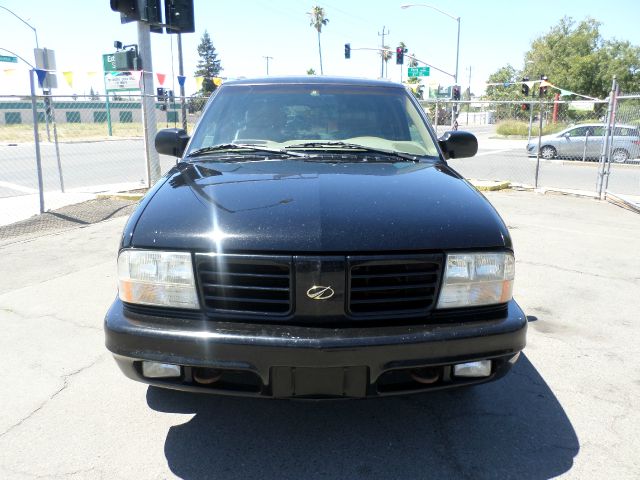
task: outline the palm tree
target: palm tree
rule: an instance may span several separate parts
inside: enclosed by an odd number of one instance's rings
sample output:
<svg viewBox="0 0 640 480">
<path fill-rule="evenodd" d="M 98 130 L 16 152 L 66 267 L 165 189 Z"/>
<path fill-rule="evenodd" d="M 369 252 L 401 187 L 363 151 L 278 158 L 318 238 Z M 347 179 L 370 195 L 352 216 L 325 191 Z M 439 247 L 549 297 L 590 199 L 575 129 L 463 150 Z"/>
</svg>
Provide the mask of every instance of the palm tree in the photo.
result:
<svg viewBox="0 0 640 480">
<path fill-rule="evenodd" d="M 418 67 L 418 62 L 415 58 L 415 53 L 412 53 L 410 56 L 414 58 L 410 58 L 409 65 L 407 66 L 412 67 Z"/>
<path fill-rule="evenodd" d="M 323 69 L 320 36 L 323 25 L 324 27 L 330 20 L 325 16 L 325 12 L 323 8 L 318 6 L 313 6 L 310 13 L 309 11 L 307 14 L 310 18 L 310 26 L 314 27 L 317 31 L 318 39 L 318 45 L 320 64 L 320 68 L 321 76 L 323 73 Z"/>
<path fill-rule="evenodd" d="M 387 74 L 386 73 L 388 70 L 388 61 L 392 58 L 393 54 L 388 45 L 384 45 L 382 48 L 384 49 L 380 51 L 380 54 L 382 58 L 385 63 L 385 73 L 384 77 L 386 78 Z"/>
</svg>

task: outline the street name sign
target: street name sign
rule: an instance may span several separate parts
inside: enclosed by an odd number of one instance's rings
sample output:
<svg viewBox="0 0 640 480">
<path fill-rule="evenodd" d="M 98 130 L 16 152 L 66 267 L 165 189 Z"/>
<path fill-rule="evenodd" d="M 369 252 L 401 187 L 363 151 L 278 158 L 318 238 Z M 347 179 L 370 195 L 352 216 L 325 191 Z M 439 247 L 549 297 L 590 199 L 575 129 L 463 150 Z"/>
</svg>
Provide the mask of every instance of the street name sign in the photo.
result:
<svg viewBox="0 0 640 480">
<path fill-rule="evenodd" d="M 17 63 L 17 57 L 13 56 L 0 55 L 0 62 Z"/>
<path fill-rule="evenodd" d="M 430 67 L 426 66 L 422 67 L 409 67 L 408 70 L 408 76 L 411 77 L 429 76 L 430 74 Z"/>
</svg>

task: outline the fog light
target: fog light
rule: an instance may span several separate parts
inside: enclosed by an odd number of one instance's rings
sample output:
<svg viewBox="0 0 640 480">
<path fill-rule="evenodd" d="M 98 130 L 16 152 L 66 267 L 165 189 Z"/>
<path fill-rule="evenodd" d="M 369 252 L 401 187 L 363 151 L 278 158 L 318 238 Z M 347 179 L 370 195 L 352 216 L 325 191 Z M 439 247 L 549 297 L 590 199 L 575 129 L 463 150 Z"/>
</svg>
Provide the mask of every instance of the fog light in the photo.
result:
<svg viewBox="0 0 640 480">
<path fill-rule="evenodd" d="M 178 365 L 169 364 L 154 362 L 146 361 L 142 361 L 142 372 L 144 377 L 151 378 L 156 378 L 181 377 L 181 367 Z"/>
<path fill-rule="evenodd" d="M 465 363 L 454 365 L 454 375 L 458 377 L 488 377 L 491 373 L 491 360 L 480 360 L 482 361 L 477 361 Z"/>
</svg>

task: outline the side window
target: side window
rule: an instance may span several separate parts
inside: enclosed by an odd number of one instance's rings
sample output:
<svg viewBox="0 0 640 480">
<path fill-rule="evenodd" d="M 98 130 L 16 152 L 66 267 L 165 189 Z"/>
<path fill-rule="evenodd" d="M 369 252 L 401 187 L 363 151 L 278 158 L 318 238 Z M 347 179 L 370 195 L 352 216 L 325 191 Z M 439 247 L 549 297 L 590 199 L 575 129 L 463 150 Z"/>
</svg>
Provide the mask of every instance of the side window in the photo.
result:
<svg viewBox="0 0 640 480">
<path fill-rule="evenodd" d="M 593 131 L 592 136 L 595 136 L 602 137 L 604 133 L 604 127 L 602 126 L 595 126 L 597 127 L 593 127 Z"/>
<path fill-rule="evenodd" d="M 638 136 L 638 131 L 635 129 L 631 129 L 623 127 L 616 127 L 614 135 L 617 136 L 622 136 L 626 137 L 631 136 Z"/>
<path fill-rule="evenodd" d="M 569 137 L 582 137 L 586 136 L 587 131 L 587 127 L 579 127 L 571 130 L 567 132 Z"/>
</svg>

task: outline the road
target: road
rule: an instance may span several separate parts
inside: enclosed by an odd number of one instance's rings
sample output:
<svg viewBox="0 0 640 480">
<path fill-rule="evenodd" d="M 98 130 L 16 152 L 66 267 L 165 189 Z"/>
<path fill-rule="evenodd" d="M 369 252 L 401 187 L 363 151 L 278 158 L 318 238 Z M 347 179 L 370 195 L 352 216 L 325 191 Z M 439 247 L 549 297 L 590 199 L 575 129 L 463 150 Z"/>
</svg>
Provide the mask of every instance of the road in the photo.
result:
<svg viewBox="0 0 640 480">
<path fill-rule="evenodd" d="M 59 144 L 64 185 L 66 190 L 100 190 L 104 186 L 116 184 L 145 185 L 146 171 L 144 156 L 144 145 L 142 139 L 122 139 L 116 140 L 89 142 L 72 142 Z M 0 145 L 0 198 L 29 193 L 37 193 L 38 184 L 35 163 L 35 153 L 33 144 L 24 144 L 8 145 Z M 41 146 L 43 181 L 45 191 L 59 191 L 60 183 L 54 144 L 43 142 Z M 160 156 L 162 172 L 167 171 L 176 161 L 170 157 Z"/>
<path fill-rule="evenodd" d="M 130 139 L 96 142 L 59 144 L 64 182 L 66 190 L 102 191 L 115 184 L 143 185 L 145 181 L 144 147 L 141 139 Z M 525 140 L 503 140 L 491 138 L 493 126 L 481 126 L 474 129 L 479 141 L 479 151 L 477 156 L 471 159 L 451 160 L 450 164 L 466 177 L 481 180 L 506 180 L 527 185 L 534 185 L 536 160 L 525 155 Z M 37 185 L 33 145 L 19 144 L 15 146 L 0 145 L 0 198 L 37 192 Z M 597 178 L 597 162 L 543 160 L 540 164 L 538 187 L 595 191 Z M 621 165 L 613 164 L 608 188 L 613 192 L 630 195 L 640 195 L 640 165 Z M 42 147 L 44 186 L 46 191 L 59 191 L 60 186 L 54 145 L 45 143 Z M 170 168 L 175 161 L 171 157 L 161 156 L 161 167 L 163 172 Z"/>
<path fill-rule="evenodd" d="M 636 354 L 640 325 L 637 321 L 640 259 L 610 245 L 633 244 L 640 235 L 637 215 L 609 204 L 572 197 L 507 191 L 486 193 L 513 232 L 517 258 L 515 296 L 530 318 L 527 349 L 510 375 L 498 382 L 465 390 L 410 397 L 324 403 L 225 398 L 165 391 L 130 381 L 121 374 L 105 348 L 101 320 L 115 294 L 115 255 L 125 216 L 0 246 L 4 275 L 0 279 L 0 349 L 3 358 L 0 397 L 0 478 L 141 479 L 177 478 L 200 479 L 358 479 L 551 479 L 640 479 L 640 412 L 636 405 L 640 390 Z"/>
</svg>

